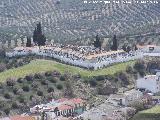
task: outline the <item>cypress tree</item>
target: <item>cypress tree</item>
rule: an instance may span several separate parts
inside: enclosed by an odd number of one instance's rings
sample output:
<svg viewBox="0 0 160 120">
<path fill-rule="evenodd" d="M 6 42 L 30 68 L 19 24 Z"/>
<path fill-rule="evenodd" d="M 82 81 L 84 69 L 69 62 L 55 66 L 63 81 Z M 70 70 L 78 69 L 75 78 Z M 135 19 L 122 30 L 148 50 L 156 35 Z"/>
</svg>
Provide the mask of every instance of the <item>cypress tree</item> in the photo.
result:
<svg viewBox="0 0 160 120">
<path fill-rule="evenodd" d="M 129 46 L 126 44 L 125 43 L 122 47 L 122 48 L 124 51 L 129 53 L 132 49 L 131 50 L 131 46 Z"/>
<path fill-rule="evenodd" d="M 37 35 L 37 29 L 36 27 L 33 33 L 33 42 L 37 45 L 38 44 Z"/>
<path fill-rule="evenodd" d="M 25 45 L 24 42 L 24 38 L 21 37 L 20 40 L 21 38 L 21 45 L 25 46 L 23 45 Z"/>
<path fill-rule="evenodd" d="M 135 45 L 134 48 L 135 51 L 138 50 L 137 45 Z"/>
<path fill-rule="evenodd" d="M 31 47 L 31 38 L 29 37 L 27 37 L 27 40 L 26 47 Z"/>
<path fill-rule="evenodd" d="M 118 44 L 117 39 L 115 34 L 113 37 L 113 44 L 111 48 L 111 50 L 117 51 L 118 49 Z"/>
<path fill-rule="evenodd" d="M 37 33 L 40 35 L 42 35 L 42 31 L 41 24 L 40 21 L 37 25 Z"/>
<path fill-rule="evenodd" d="M 18 41 L 16 39 L 15 41 L 15 47 L 19 46 L 18 45 Z"/>
<path fill-rule="evenodd" d="M 33 36 L 33 42 L 39 46 L 44 46 L 46 41 L 46 37 L 45 37 L 43 33 L 42 35 L 42 32 L 41 23 L 38 23 L 37 26 L 34 31 Z"/>
<path fill-rule="evenodd" d="M 95 48 L 100 48 L 101 50 L 101 44 L 100 39 L 98 35 L 96 35 L 96 39 L 93 44 Z"/>
<path fill-rule="evenodd" d="M 129 52 L 131 51 L 131 47 L 129 46 L 127 46 L 126 52 L 130 53 Z"/>
<path fill-rule="evenodd" d="M 122 47 L 122 48 L 125 52 L 127 49 L 127 45 L 125 43 Z"/>
</svg>

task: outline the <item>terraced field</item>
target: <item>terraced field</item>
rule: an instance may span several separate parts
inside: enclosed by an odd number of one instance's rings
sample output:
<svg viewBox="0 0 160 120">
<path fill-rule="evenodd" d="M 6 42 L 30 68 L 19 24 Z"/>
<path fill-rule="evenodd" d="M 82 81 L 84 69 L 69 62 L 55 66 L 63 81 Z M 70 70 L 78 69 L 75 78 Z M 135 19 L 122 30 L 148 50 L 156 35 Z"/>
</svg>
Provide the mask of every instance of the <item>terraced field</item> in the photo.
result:
<svg viewBox="0 0 160 120">
<path fill-rule="evenodd" d="M 160 106 L 158 105 L 150 109 L 138 112 L 131 120 L 159 120 L 160 118 Z"/>
<path fill-rule="evenodd" d="M 88 37 L 94 37 L 97 33 L 101 36 L 107 36 L 115 34 L 123 35 L 124 34 L 135 34 L 151 32 L 158 32 L 159 30 L 160 8 L 160 4 L 139 4 L 135 3 L 135 0 L 131 0 L 133 4 L 126 4 L 122 2 L 124 0 L 119 0 L 120 2 L 119 4 L 111 2 L 110 4 L 98 3 L 100 4 L 84 4 L 82 0 L 0 0 L 0 40 L 7 40 L 16 39 L 24 35 L 31 35 L 38 21 L 42 23 L 43 29 L 47 36 L 51 39 L 62 41 L 76 40 L 78 38 L 82 39 Z M 60 1 L 59 3 L 56 1 Z"/>
<path fill-rule="evenodd" d="M 37 73 L 43 72 L 56 70 L 62 73 L 67 72 L 69 72 L 73 74 L 79 74 L 83 77 L 90 77 L 94 76 L 103 75 L 113 74 L 120 71 L 124 71 L 128 65 L 134 65 L 135 61 L 132 61 L 124 63 L 117 64 L 100 70 L 95 71 L 91 71 L 77 67 L 72 66 L 63 64 L 62 63 L 58 63 L 54 61 L 48 60 L 40 60 L 36 59 L 38 60 L 34 60 L 30 63 L 21 67 L 16 68 L 8 70 L 4 72 L 0 73 L 0 81 L 2 82 L 6 80 L 8 78 L 18 78 L 22 77 L 22 78 L 26 76 L 27 75 Z"/>
</svg>

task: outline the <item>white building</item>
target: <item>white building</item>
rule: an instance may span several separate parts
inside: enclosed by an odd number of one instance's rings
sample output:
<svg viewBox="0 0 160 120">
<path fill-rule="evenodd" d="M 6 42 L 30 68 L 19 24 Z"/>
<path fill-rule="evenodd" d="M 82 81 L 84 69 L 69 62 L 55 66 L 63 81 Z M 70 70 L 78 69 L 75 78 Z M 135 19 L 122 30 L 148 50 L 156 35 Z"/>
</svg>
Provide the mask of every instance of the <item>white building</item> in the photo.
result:
<svg viewBox="0 0 160 120">
<path fill-rule="evenodd" d="M 126 101 L 125 102 L 125 106 L 127 106 L 131 103 L 135 101 L 140 100 L 142 98 L 143 94 L 142 92 L 134 89 L 127 91 L 124 93 Z"/>
<path fill-rule="evenodd" d="M 110 95 L 110 96 L 107 100 L 106 102 L 108 102 L 114 105 L 114 106 L 118 106 L 121 105 L 126 106 L 131 105 L 129 104 L 135 101 L 140 99 L 143 95 L 143 93 L 137 90 L 133 89 L 129 91 L 124 92 L 126 93 L 120 94 L 114 94 Z"/>
<path fill-rule="evenodd" d="M 134 51 L 131 51 L 128 53 L 122 50 L 112 51 L 108 51 L 100 50 L 90 46 L 77 46 L 69 45 L 65 46 L 59 45 L 54 45 L 50 46 L 46 46 L 40 47 L 36 46 L 32 47 L 17 47 L 12 50 L 13 51 L 7 52 L 6 51 L 6 56 L 11 57 L 18 56 L 22 56 L 32 54 L 43 56 L 51 57 L 56 59 L 64 63 L 82 67 L 95 70 L 100 69 L 107 66 L 115 63 L 119 63 L 137 59 L 141 59 L 145 56 L 160 56 L 160 46 L 150 45 L 143 46 L 137 45 L 138 50 Z"/>
<path fill-rule="evenodd" d="M 142 45 L 137 45 L 138 50 L 143 53 L 143 56 L 160 56 L 160 46 L 152 45 L 146 45 L 140 46 Z"/>
<path fill-rule="evenodd" d="M 61 98 L 63 99 L 54 100 L 54 99 L 50 102 L 46 104 L 37 105 L 32 108 L 30 108 L 30 112 L 34 114 L 37 113 L 41 113 L 45 112 L 47 117 L 50 117 L 46 120 L 49 120 L 49 118 L 53 118 L 58 116 L 71 116 L 71 115 L 76 113 L 78 115 L 83 113 L 86 109 L 86 105 L 87 105 L 86 101 L 79 98 L 74 98 L 70 99 L 66 98 Z"/>
<path fill-rule="evenodd" d="M 99 69 L 112 64 L 117 63 L 124 62 L 136 59 L 142 58 L 143 56 L 140 52 L 136 51 L 132 51 L 129 53 L 126 52 L 122 50 L 114 51 L 103 51 L 105 50 L 100 51 L 94 48 L 95 47 L 83 46 L 67 46 L 63 47 L 55 46 L 48 46 L 40 47 L 40 48 L 37 46 L 33 47 L 18 47 L 13 50 L 9 52 L 6 52 L 6 56 L 11 57 L 18 56 L 22 56 L 31 54 L 35 54 L 37 55 L 51 57 L 56 59 L 67 64 L 71 64 L 73 65 L 82 67 L 90 69 Z"/>
<path fill-rule="evenodd" d="M 133 108 L 127 107 L 115 106 L 109 103 L 103 103 L 99 105 L 87 111 L 86 111 L 82 114 L 72 119 L 77 120 L 125 120 L 129 119 L 132 115 L 133 112 L 133 116 L 135 114 L 136 110 Z"/>
<path fill-rule="evenodd" d="M 148 90 L 154 93 L 159 92 L 160 90 L 160 73 L 155 74 L 157 75 L 148 75 L 143 78 L 137 79 L 136 83 L 136 87 L 140 89 L 140 88 Z"/>
<path fill-rule="evenodd" d="M 17 47 L 12 50 L 13 51 L 7 52 L 6 51 L 6 56 L 11 57 L 18 56 L 22 56 L 32 54 L 37 54 L 39 51 L 39 47 L 37 46 L 33 47 Z"/>
<path fill-rule="evenodd" d="M 137 45 L 137 48 L 143 52 L 146 53 L 156 53 L 160 52 L 160 46 L 152 45 L 144 45 L 140 46 L 142 45 Z"/>
</svg>

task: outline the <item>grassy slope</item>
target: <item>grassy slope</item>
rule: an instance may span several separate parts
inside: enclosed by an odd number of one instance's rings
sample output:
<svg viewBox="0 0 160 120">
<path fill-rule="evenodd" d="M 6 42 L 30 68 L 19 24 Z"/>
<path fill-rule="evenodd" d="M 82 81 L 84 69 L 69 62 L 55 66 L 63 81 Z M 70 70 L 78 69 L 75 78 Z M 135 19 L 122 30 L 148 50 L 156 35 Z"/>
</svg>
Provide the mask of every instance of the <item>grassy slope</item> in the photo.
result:
<svg viewBox="0 0 160 120">
<path fill-rule="evenodd" d="M 4 72 L 0 73 L 0 81 L 4 81 L 8 78 L 14 77 L 16 78 L 23 77 L 29 74 L 33 74 L 35 73 L 49 71 L 53 70 L 57 70 L 62 73 L 66 72 L 71 72 L 73 74 L 81 74 L 82 77 L 86 77 L 102 75 L 113 74 L 117 72 L 125 70 L 127 65 L 132 65 L 136 62 L 134 61 L 127 62 L 125 63 L 121 63 L 111 66 L 108 67 L 100 70 L 95 71 L 91 71 L 77 67 L 72 66 L 68 65 L 67 65 L 53 61 L 49 60 L 34 60 L 30 63 L 21 67 L 8 70 Z"/>
<path fill-rule="evenodd" d="M 131 120 L 160 120 L 160 106 L 156 105 L 158 106 L 153 107 L 153 108 L 141 111 L 136 114 Z"/>
</svg>

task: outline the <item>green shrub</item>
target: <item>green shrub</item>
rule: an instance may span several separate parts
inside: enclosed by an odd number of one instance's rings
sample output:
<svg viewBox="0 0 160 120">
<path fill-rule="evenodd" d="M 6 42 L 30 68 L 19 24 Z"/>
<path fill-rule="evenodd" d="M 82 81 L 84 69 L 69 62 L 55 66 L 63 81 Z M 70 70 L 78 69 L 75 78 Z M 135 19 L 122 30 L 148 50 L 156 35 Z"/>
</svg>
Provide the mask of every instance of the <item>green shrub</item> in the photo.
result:
<svg viewBox="0 0 160 120">
<path fill-rule="evenodd" d="M 10 111 L 10 110 L 11 109 L 8 108 L 4 109 L 5 114 L 8 115 L 9 115 Z"/>
<path fill-rule="evenodd" d="M 60 79 L 61 81 L 65 81 L 67 79 L 63 76 L 61 76 Z"/>
<path fill-rule="evenodd" d="M 19 102 L 21 103 L 25 103 L 25 97 L 22 95 L 21 94 L 18 98 Z"/>
<path fill-rule="evenodd" d="M 16 95 L 19 89 L 20 88 L 14 87 L 13 89 L 13 93 Z"/>
<path fill-rule="evenodd" d="M 57 77 L 61 75 L 62 74 L 58 71 L 53 71 L 52 74 L 52 76 Z"/>
<path fill-rule="evenodd" d="M 63 88 L 64 87 L 60 84 L 57 84 L 56 88 L 59 90 L 62 90 Z"/>
<path fill-rule="evenodd" d="M 126 72 L 132 74 L 134 72 L 132 67 L 130 66 L 129 65 L 126 69 Z"/>
<path fill-rule="evenodd" d="M 134 69 L 138 72 L 139 72 L 142 77 L 145 75 L 146 69 L 145 62 L 143 61 L 137 61 L 134 66 Z"/>
<path fill-rule="evenodd" d="M 47 77 L 52 76 L 52 72 L 50 71 L 46 72 L 45 73 L 46 78 Z"/>
<path fill-rule="evenodd" d="M 20 88 L 20 90 L 19 88 L 16 94 L 20 95 L 21 93 L 22 95 L 24 91 L 22 91 L 24 90 Z"/>
<path fill-rule="evenodd" d="M 17 102 L 13 102 L 12 105 L 13 110 L 14 109 L 18 109 L 18 105 Z"/>
<path fill-rule="evenodd" d="M 0 110 L 0 116 L 4 115 L 3 114 L 2 110 L 1 112 Z"/>
<path fill-rule="evenodd" d="M 1 108 L 5 107 L 6 103 L 5 101 L 0 101 L 0 108 Z"/>
<path fill-rule="evenodd" d="M 4 84 L 2 83 L 0 83 L 0 89 L 3 89 L 4 88 Z"/>
<path fill-rule="evenodd" d="M 85 79 L 82 81 L 86 84 L 90 83 L 89 82 L 87 79 Z"/>
<path fill-rule="evenodd" d="M 115 75 L 106 75 L 105 78 L 110 81 L 113 81 L 111 80 L 115 79 Z"/>
<path fill-rule="evenodd" d="M 16 81 L 19 83 L 23 83 L 23 79 L 21 78 L 20 78 Z"/>
<path fill-rule="evenodd" d="M 105 76 L 98 76 L 94 78 L 98 81 L 102 81 L 105 80 Z"/>
<path fill-rule="evenodd" d="M 77 74 L 72 76 L 76 79 L 80 79 L 81 77 L 81 75 L 79 74 Z"/>
<path fill-rule="evenodd" d="M 43 92 L 41 91 L 37 91 L 37 95 L 39 96 L 43 96 Z"/>
<path fill-rule="evenodd" d="M 32 75 L 28 75 L 24 78 L 28 81 L 33 81 L 33 76 Z"/>
<path fill-rule="evenodd" d="M 49 87 L 47 91 L 49 92 L 47 93 L 54 92 L 54 88 L 53 87 Z"/>
<path fill-rule="evenodd" d="M 11 97 L 12 96 L 8 93 L 5 93 L 4 96 L 6 99 L 10 99 Z"/>
<path fill-rule="evenodd" d="M 38 83 L 34 82 L 32 84 L 33 89 L 34 88 L 38 88 Z"/>
<path fill-rule="evenodd" d="M 91 80 L 89 80 L 89 84 L 93 87 L 95 87 L 97 85 L 97 81 L 93 79 Z"/>
<path fill-rule="evenodd" d="M 58 81 L 54 78 L 48 78 L 49 81 L 53 83 L 56 83 Z"/>
<path fill-rule="evenodd" d="M 34 76 L 35 79 L 42 79 L 43 77 L 44 76 L 40 73 L 36 73 Z"/>
<path fill-rule="evenodd" d="M 25 85 L 22 87 L 23 91 L 28 92 L 29 92 L 29 88 L 30 89 L 28 85 Z"/>
<path fill-rule="evenodd" d="M 129 85 L 129 80 L 128 75 L 124 72 L 119 72 L 117 76 L 118 79 L 122 82 L 124 86 Z"/>
<path fill-rule="evenodd" d="M 3 72 L 6 68 L 6 64 L 4 63 L 0 63 L 0 72 Z"/>
<path fill-rule="evenodd" d="M 7 86 L 14 86 L 16 83 L 16 79 L 12 78 L 11 78 L 9 79 L 8 79 L 6 83 L 7 83 Z"/>
<path fill-rule="evenodd" d="M 34 95 L 30 95 L 30 98 L 28 99 L 32 100 L 33 96 Z"/>
<path fill-rule="evenodd" d="M 41 83 L 43 85 L 48 85 L 48 81 L 46 80 L 42 80 Z"/>
</svg>

